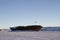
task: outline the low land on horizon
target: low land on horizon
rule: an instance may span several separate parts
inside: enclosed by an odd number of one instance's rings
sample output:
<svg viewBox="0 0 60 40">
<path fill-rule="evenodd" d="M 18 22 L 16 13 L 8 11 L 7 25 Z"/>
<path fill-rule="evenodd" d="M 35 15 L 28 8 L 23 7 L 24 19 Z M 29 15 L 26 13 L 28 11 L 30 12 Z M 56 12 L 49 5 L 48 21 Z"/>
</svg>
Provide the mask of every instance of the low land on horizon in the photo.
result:
<svg viewBox="0 0 60 40">
<path fill-rule="evenodd" d="M 38 31 L 60 31 L 60 26 L 55 26 L 57 27 L 44 27 L 40 30 Z M 0 32 L 2 30 L 6 31 L 10 31 L 10 29 L 0 29 Z"/>
</svg>

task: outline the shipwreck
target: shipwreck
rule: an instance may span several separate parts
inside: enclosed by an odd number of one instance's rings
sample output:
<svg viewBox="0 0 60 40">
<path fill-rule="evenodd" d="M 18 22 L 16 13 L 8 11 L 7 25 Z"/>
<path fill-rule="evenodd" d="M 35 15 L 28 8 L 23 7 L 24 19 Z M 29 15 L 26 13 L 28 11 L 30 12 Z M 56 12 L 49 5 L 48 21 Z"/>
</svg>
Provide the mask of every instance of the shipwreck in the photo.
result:
<svg viewBox="0 0 60 40">
<path fill-rule="evenodd" d="M 37 31 L 41 30 L 42 26 L 40 25 L 29 25 L 27 26 L 21 26 L 11 27 L 9 28 L 13 31 Z"/>
</svg>

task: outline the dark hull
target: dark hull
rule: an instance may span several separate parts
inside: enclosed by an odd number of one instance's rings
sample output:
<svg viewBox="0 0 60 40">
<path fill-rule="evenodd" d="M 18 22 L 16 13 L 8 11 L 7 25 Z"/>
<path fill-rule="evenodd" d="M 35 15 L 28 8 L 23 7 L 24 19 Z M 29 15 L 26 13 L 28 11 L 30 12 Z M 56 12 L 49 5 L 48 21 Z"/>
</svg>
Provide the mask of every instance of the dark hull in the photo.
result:
<svg viewBox="0 0 60 40">
<path fill-rule="evenodd" d="M 42 26 L 38 25 L 32 25 L 28 26 L 23 26 L 11 27 L 10 29 L 13 31 L 21 31 L 19 30 L 24 31 L 37 31 L 41 30 Z"/>
<path fill-rule="evenodd" d="M 0 30 L 1 32 L 1 28 Z"/>
</svg>

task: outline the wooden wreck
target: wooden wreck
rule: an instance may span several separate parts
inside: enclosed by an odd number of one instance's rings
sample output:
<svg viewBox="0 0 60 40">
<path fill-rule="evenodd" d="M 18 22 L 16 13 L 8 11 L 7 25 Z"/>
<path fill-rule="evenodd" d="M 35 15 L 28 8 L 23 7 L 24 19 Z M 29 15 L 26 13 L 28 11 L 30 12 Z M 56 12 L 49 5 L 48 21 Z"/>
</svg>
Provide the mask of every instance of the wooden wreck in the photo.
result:
<svg viewBox="0 0 60 40">
<path fill-rule="evenodd" d="M 30 25 L 26 26 L 21 26 L 11 27 L 9 28 L 13 31 L 21 31 L 19 30 L 24 31 L 37 31 L 41 30 L 42 26 L 40 25 Z"/>
</svg>

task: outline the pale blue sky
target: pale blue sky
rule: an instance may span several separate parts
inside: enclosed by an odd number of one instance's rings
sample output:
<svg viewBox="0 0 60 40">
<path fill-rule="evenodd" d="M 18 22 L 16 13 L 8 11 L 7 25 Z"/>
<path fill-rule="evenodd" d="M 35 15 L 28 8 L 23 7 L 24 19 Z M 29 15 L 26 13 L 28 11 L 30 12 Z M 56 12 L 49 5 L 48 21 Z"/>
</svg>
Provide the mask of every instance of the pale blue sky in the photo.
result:
<svg viewBox="0 0 60 40">
<path fill-rule="evenodd" d="M 46 26 L 60 26 L 60 0 L 0 0 L 0 28 L 8 28 L 12 26 L 26 25 L 28 25 L 35 24 L 34 21 L 37 21 L 36 25 L 37 24 L 39 24 L 45 27 Z"/>
</svg>

